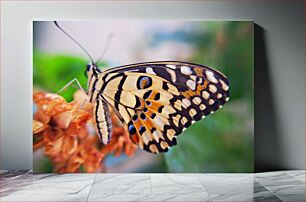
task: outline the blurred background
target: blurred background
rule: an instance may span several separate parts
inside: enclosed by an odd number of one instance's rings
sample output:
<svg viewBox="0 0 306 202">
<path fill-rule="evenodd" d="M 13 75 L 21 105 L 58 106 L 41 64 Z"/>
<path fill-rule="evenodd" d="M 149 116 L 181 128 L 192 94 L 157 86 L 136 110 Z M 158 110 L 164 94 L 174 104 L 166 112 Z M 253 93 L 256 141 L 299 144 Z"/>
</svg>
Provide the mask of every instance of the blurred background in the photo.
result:
<svg viewBox="0 0 306 202">
<path fill-rule="evenodd" d="M 106 172 L 185 172 L 190 173 L 195 172 L 199 173 L 212 172 L 253 172 L 254 107 L 254 47 L 253 22 L 236 22 L 226 21 L 222 22 L 214 21 L 208 22 L 192 21 L 119 21 L 75 22 L 58 22 L 64 29 L 86 48 L 94 60 L 99 57 L 106 45 L 110 35 L 113 35 L 109 47 L 100 64 L 101 69 L 141 62 L 165 60 L 176 60 L 196 63 L 209 66 L 222 72 L 229 78 L 231 95 L 230 100 L 222 109 L 200 121 L 194 124 L 178 137 L 178 145 L 173 147 L 165 154 L 154 155 L 138 149 L 134 157 L 108 155 L 103 162 Z M 85 90 L 87 79 L 84 75 L 85 66 L 90 60 L 81 49 L 50 22 L 36 21 L 33 25 L 33 84 L 35 90 L 42 90 L 55 93 L 74 78 L 78 78 Z M 41 172 L 50 172 L 53 166 L 50 160 L 40 150 L 34 150 L 34 171 Z M 76 88 L 70 88 L 61 94 L 70 102 Z"/>
</svg>

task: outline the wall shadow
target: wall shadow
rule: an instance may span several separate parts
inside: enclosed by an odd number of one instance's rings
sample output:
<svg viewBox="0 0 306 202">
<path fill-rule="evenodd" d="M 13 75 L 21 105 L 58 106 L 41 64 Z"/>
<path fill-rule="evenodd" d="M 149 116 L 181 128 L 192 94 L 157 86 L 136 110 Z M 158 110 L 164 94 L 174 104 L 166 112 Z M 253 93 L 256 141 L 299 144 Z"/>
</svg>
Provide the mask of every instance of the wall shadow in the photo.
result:
<svg viewBox="0 0 306 202">
<path fill-rule="evenodd" d="M 273 94 L 273 88 L 271 78 L 271 74 L 269 66 L 269 62 L 267 54 L 266 45 L 266 38 L 265 36 L 266 32 L 264 28 L 257 24 L 254 24 L 254 45 L 255 49 L 254 58 L 255 67 L 254 71 L 255 75 L 255 120 L 254 153 L 254 172 L 262 172 L 278 170 L 282 170 L 281 163 L 281 154 L 280 135 L 279 128 L 277 124 L 277 118 L 275 106 L 274 104 L 275 102 Z"/>
</svg>

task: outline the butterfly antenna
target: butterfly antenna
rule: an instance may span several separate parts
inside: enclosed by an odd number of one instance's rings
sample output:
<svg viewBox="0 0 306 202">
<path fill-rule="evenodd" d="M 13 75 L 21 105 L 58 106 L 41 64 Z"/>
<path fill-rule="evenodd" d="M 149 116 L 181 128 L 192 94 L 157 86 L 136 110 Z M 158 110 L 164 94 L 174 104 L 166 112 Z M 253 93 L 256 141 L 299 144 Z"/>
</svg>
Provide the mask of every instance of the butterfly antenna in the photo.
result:
<svg viewBox="0 0 306 202">
<path fill-rule="evenodd" d="M 103 51 L 99 58 L 97 59 L 96 64 L 101 60 L 107 51 L 110 44 L 111 40 L 113 37 L 113 33 L 111 33 L 108 35 L 107 42 Z"/>
<path fill-rule="evenodd" d="M 56 20 L 55 22 L 54 20 L 54 23 L 57 27 L 58 28 L 67 36 L 73 41 L 87 54 L 90 59 L 93 64 L 94 62 L 92 58 L 85 48 L 77 41 L 70 35 L 61 27 L 59 25 Z"/>
</svg>

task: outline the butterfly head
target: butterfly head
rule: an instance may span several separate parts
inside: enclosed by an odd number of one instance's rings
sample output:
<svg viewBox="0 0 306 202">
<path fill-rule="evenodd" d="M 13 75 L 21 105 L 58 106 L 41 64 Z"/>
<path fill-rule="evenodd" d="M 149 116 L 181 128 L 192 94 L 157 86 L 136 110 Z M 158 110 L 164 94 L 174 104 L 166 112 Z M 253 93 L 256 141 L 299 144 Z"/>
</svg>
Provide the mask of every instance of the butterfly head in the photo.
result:
<svg viewBox="0 0 306 202">
<path fill-rule="evenodd" d="M 96 76 L 95 77 L 100 73 L 102 72 L 100 70 L 95 63 L 88 63 L 86 66 L 85 75 L 87 78 L 91 78 L 92 76 Z"/>
</svg>

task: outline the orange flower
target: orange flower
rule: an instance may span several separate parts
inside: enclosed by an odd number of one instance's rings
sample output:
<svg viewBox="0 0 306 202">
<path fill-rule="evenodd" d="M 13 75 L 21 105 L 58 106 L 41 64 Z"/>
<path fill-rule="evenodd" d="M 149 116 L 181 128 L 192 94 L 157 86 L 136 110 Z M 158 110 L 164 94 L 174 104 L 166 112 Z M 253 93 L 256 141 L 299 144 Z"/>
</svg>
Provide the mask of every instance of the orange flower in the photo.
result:
<svg viewBox="0 0 306 202">
<path fill-rule="evenodd" d="M 53 166 L 53 170 L 60 173 L 75 172 L 80 172 L 82 168 L 87 172 L 94 172 L 103 171 L 104 168 L 103 161 L 108 154 L 113 153 L 119 157 L 123 152 L 128 156 L 133 156 L 137 148 L 131 141 L 128 134 L 123 127 L 113 111 L 111 111 L 113 126 L 112 139 L 108 145 L 102 145 L 93 130 L 92 115 L 93 108 L 92 104 L 87 102 L 83 105 L 86 96 L 81 91 L 77 91 L 74 95 L 74 101 L 67 103 L 64 98 L 58 95 L 42 92 L 38 92 L 33 95 L 33 100 L 37 107 L 37 110 L 34 115 L 33 126 L 33 149 L 44 148 L 44 154 L 52 160 Z M 81 110 L 79 108 L 83 106 Z"/>
</svg>

